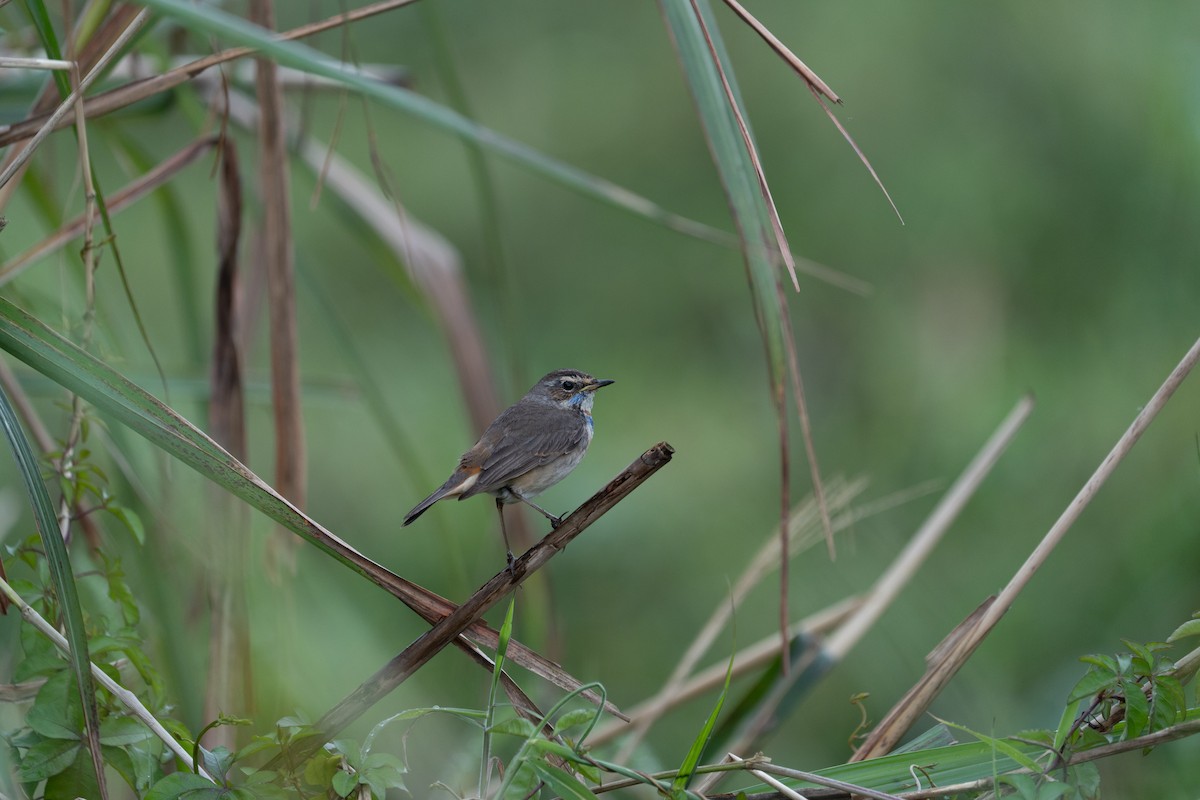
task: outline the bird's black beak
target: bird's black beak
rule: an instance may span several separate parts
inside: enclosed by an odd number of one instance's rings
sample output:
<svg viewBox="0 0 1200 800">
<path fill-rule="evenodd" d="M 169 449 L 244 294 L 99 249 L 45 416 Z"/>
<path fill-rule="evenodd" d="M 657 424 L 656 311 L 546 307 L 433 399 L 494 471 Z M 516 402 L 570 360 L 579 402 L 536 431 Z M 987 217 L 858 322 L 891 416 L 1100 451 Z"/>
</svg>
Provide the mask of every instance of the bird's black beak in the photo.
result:
<svg viewBox="0 0 1200 800">
<path fill-rule="evenodd" d="M 588 390 L 586 391 L 593 392 L 600 388 L 614 383 L 614 380 L 608 379 L 601 379 L 603 380 L 598 380 L 593 384 L 585 388 Z"/>
</svg>

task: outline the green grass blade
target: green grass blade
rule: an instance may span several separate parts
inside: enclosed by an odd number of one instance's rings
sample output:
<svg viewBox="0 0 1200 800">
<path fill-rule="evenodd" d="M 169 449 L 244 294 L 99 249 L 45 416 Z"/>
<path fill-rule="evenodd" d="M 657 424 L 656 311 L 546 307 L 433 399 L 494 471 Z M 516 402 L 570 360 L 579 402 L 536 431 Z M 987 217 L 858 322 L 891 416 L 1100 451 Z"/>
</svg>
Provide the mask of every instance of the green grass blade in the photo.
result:
<svg viewBox="0 0 1200 800">
<path fill-rule="evenodd" d="M 510 598 L 503 624 L 499 631 L 499 638 L 494 660 L 494 665 L 483 729 L 483 755 L 480 771 L 478 794 L 481 798 L 488 797 L 488 781 L 491 770 L 491 733 L 495 712 L 500 696 L 501 685 L 507 649 L 511 636 L 516 597 L 514 593 Z"/>
<path fill-rule="evenodd" d="M 764 342 L 772 381 L 777 391 L 782 387 L 786 368 L 783 324 L 780 318 L 779 271 L 772 245 L 775 233 L 753 162 L 725 89 L 726 80 L 736 103 L 739 95 L 730 64 L 724 56 L 724 48 L 706 0 L 660 0 L 666 22 L 676 47 L 686 80 L 690 89 L 739 233 L 755 310 Z"/>
<path fill-rule="evenodd" d="M 682 794 L 694 777 L 696 768 L 702 758 L 714 731 L 723 705 L 729 691 L 736 652 L 736 648 L 732 648 L 723 687 L 711 712 L 704 725 L 694 740 L 672 783 L 672 794 L 677 795 Z"/>
<path fill-rule="evenodd" d="M 283 65 L 339 82 L 390 107 L 412 115 L 432 125 L 475 142 L 495 153 L 574 190 L 691 236 L 723 244 L 730 240 L 727 233 L 675 214 L 647 199 L 611 182 L 552 158 L 534 148 L 504 136 L 416 92 L 374 80 L 306 45 L 278 39 L 273 33 L 209 5 L 197 5 L 188 0 L 146 0 L 145 5 L 177 20 L 190 30 L 216 36 L 226 41 L 258 50 Z"/>
<path fill-rule="evenodd" d="M 0 297 L 0 347 L 108 414 L 137 433 L 360 574 L 392 591 L 389 575 L 301 512 L 199 429 L 138 386 L 7 300 Z"/>
<path fill-rule="evenodd" d="M 8 439 L 27 489 L 61 611 L 64 632 L 70 647 L 70 663 L 83 704 L 85 732 L 100 793 L 105 796 L 104 768 L 99 739 L 100 724 L 91 669 L 89 649 L 82 611 L 66 545 L 61 535 L 53 504 L 41 475 L 41 468 L 5 392 L 0 389 L 0 423 Z"/>
</svg>

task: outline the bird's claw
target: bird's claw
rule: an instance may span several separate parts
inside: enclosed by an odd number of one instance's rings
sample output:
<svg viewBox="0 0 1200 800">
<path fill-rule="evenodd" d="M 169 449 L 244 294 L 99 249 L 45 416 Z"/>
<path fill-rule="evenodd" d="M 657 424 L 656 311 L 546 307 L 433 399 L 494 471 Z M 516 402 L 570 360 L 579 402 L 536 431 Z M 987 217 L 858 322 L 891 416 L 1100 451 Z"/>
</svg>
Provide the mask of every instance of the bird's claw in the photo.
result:
<svg viewBox="0 0 1200 800">
<path fill-rule="evenodd" d="M 559 528 L 563 524 L 565 517 L 561 516 L 557 517 L 550 517 L 549 519 L 551 526 L 552 530 Z"/>
</svg>

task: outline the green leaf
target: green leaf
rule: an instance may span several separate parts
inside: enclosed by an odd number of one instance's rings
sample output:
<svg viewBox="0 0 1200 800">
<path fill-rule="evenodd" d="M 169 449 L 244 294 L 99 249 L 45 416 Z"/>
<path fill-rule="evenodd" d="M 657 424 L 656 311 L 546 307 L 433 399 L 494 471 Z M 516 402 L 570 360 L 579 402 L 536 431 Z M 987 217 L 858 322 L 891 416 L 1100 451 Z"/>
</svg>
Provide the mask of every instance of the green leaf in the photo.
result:
<svg viewBox="0 0 1200 800">
<path fill-rule="evenodd" d="M 72 684 L 72 676 L 69 672 L 63 671 L 48 679 L 38 692 L 33 705 L 26 716 L 26 724 L 36 732 L 48 738 L 67 740 L 78 742 L 83 726 L 83 714 L 80 699 Z"/>
<path fill-rule="evenodd" d="M 1113 689 L 1117 684 L 1116 676 L 1106 670 L 1089 670 L 1077 683 L 1068 696 L 1067 702 L 1072 704 L 1076 701 L 1090 698 L 1103 691 Z"/>
<path fill-rule="evenodd" d="M 341 757 L 322 750 L 309 759 L 305 764 L 303 772 L 303 777 L 306 782 L 316 786 L 323 787 L 329 786 L 335 775 L 340 773 Z"/>
<path fill-rule="evenodd" d="M 541 779 L 533 768 L 529 760 L 523 760 L 518 764 L 509 763 L 511 777 L 508 781 L 508 787 L 504 792 L 503 800 L 523 800 L 532 796 Z"/>
<path fill-rule="evenodd" d="M 50 777 L 44 787 L 43 800 L 78 800 L 78 798 L 100 798 L 100 793 L 95 768 L 89 752 L 86 747 L 81 746 L 77 749 L 75 759 L 63 770 Z"/>
<path fill-rule="evenodd" d="M 217 800 L 227 794 L 223 788 L 194 773 L 186 772 L 176 772 L 157 782 L 147 793 L 142 800 Z"/>
<path fill-rule="evenodd" d="M 562 715 L 556 722 L 555 729 L 560 732 L 566 731 L 574 727 L 591 723 L 600 713 L 600 709 L 592 709 L 578 708 L 570 711 Z"/>
<path fill-rule="evenodd" d="M 358 776 L 344 771 L 339 771 L 333 775 L 331 785 L 334 791 L 341 797 L 347 797 L 360 783 Z"/>
<path fill-rule="evenodd" d="M 1200 636 L 1200 618 L 1195 618 L 1184 623 L 1174 630 L 1167 639 L 1168 642 L 1173 642 L 1185 638 Z"/>
<path fill-rule="evenodd" d="M 227 775 L 234 762 L 234 755 L 226 746 L 218 746 L 210 750 L 201 748 L 201 754 L 205 770 L 212 776 L 224 779 Z"/>
<path fill-rule="evenodd" d="M 1126 724 L 1127 725 L 1125 739 L 1135 738 L 1145 732 L 1149 721 L 1149 704 L 1140 684 L 1132 680 L 1123 680 L 1120 685 L 1125 696 Z"/>
<path fill-rule="evenodd" d="M 596 796 L 590 789 L 579 782 L 573 775 L 558 767 L 540 760 L 535 760 L 530 762 L 531 767 L 541 780 L 545 782 L 552 792 L 565 800 L 595 800 Z"/>
<path fill-rule="evenodd" d="M 113 501 L 109 501 L 105 508 L 105 510 L 119 520 L 123 525 L 133 536 L 138 545 L 145 545 L 145 533 L 143 524 L 139 516 L 129 508 Z"/>
<path fill-rule="evenodd" d="M 80 746 L 78 739 L 74 741 L 63 739 L 45 739 L 28 750 L 20 763 L 18 780 L 23 783 L 38 783 L 64 770 L 74 762 Z"/>
<path fill-rule="evenodd" d="M 492 726 L 490 730 L 493 733 L 517 736 L 523 738 L 530 738 L 536 736 L 537 730 L 533 723 L 523 718 L 514 717 L 502 721 Z"/>
<path fill-rule="evenodd" d="M 101 743 L 110 746 L 119 746 L 133 744 L 144 741 L 152 737 L 151 731 L 137 719 L 130 717 L 116 717 L 103 721 L 100 729 Z"/>
</svg>

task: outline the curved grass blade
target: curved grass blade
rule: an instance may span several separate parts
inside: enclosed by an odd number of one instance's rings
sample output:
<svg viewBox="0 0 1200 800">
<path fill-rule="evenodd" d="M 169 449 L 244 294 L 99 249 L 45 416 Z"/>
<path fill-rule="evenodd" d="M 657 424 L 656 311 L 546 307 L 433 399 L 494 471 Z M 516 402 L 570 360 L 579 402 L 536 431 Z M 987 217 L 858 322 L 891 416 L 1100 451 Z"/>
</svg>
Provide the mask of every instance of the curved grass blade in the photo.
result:
<svg viewBox="0 0 1200 800">
<path fill-rule="evenodd" d="M 100 726 L 86 633 L 82 611 L 65 541 L 61 536 L 57 518 L 37 460 L 5 392 L 0 389 L 0 424 L 4 429 L 28 492 L 36 524 L 46 555 L 48 565 L 61 610 L 65 634 L 70 646 L 69 659 L 83 706 L 85 730 L 84 735 L 91 757 L 101 798 L 107 796 L 103 759 L 99 736 Z"/>
<path fill-rule="evenodd" d="M 720 244 L 729 244 L 729 236 L 725 232 L 675 214 L 623 187 L 552 158 L 534 148 L 504 136 L 416 92 L 374 80 L 306 45 L 282 40 L 269 31 L 208 5 L 196 5 L 187 0 L 146 0 L 145 5 L 178 20 L 187 28 L 255 49 L 281 64 L 337 81 L 388 106 L 410 114 L 432 125 L 470 140 L 565 186 L 683 233 Z"/>
</svg>

